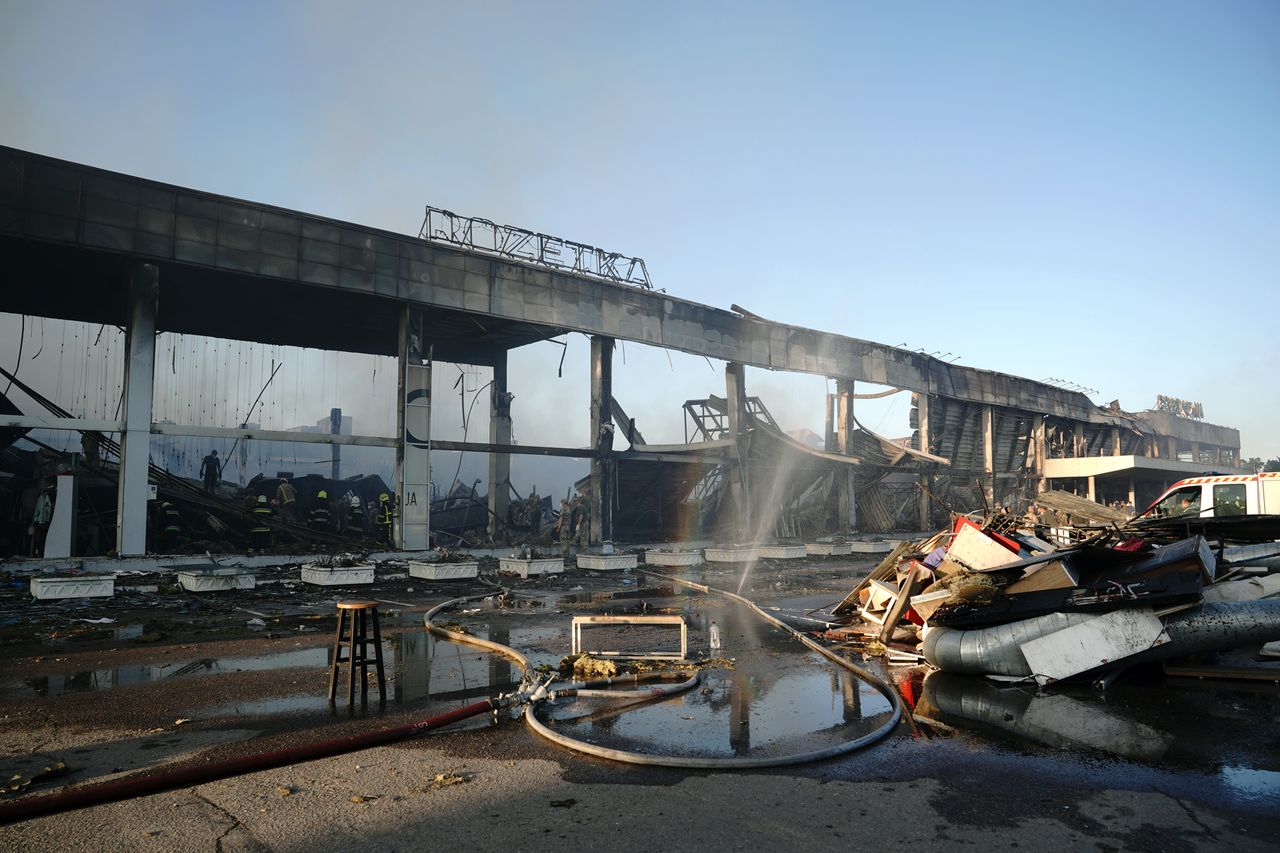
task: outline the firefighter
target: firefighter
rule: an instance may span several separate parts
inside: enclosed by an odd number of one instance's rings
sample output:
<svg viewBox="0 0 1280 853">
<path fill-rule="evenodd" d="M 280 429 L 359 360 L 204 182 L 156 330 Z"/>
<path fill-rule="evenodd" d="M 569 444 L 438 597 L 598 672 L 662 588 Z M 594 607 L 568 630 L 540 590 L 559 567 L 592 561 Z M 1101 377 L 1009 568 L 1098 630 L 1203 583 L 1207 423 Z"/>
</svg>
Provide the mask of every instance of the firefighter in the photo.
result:
<svg viewBox="0 0 1280 853">
<path fill-rule="evenodd" d="M 265 522 L 272 518 L 273 511 L 265 495 L 259 495 L 253 511 L 253 524 L 251 528 L 251 550 L 263 550 L 271 545 L 271 529 Z"/>
<path fill-rule="evenodd" d="M 542 501 L 535 488 L 525 501 L 526 519 L 530 527 L 532 537 L 536 538 L 541 535 L 542 507 Z"/>
<path fill-rule="evenodd" d="M 379 495 L 379 503 L 377 520 L 380 540 L 386 547 L 391 547 L 393 543 L 393 508 L 390 495 L 384 492 Z"/>
<path fill-rule="evenodd" d="M 576 534 L 580 551 L 584 551 L 588 548 L 590 541 L 590 530 L 591 510 L 590 501 L 585 493 L 580 493 L 575 502 Z"/>
<path fill-rule="evenodd" d="M 281 477 L 277 488 L 276 501 L 281 509 L 283 521 L 290 524 L 297 523 L 296 506 L 297 493 L 287 477 Z"/>
<path fill-rule="evenodd" d="M 554 530 L 558 535 L 563 557 L 568 556 L 571 541 L 572 519 L 572 511 L 568 499 L 562 499 L 560 503 L 560 512 Z"/>
<path fill-rule="evenodd" d="M 182 518 L 177 508 L 171 502 L 165 501 L 160 504 L 159 509 L 161 536 L 161 549 L 170 552 L 175 548 L 182 536 L 183 530 Z"/>
<path fill-rule="evenodd" d="M 359 496 L 351 494 L 346 511 L 346 521 L 345 525 L 347 534 L 352 537 L 363 540 L 367 533 L 366 514 L 361 500 Z"/>
<path fill-rule="evenodd" d="M 312 530 L 326 532 L 330 530 L 332 519 L 328 501 L 328 496 L 326 490 L 319 490 L 316 496 L 316 501 L 309 514 L 309 525 Z"/>
</svg>

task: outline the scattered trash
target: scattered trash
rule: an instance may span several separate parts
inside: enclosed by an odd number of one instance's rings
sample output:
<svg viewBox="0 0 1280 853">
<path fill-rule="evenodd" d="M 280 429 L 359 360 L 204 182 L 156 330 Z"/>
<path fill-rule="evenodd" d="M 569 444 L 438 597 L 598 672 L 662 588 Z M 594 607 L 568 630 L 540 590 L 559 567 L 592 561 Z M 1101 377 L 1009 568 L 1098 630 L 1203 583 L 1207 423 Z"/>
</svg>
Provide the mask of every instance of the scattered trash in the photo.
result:
<svg viewBox="0 0 1280 853">
<path fill-rule="evenodd" d="M 555 808 L 570 808 L 576 805 L 576 799 L 568 798 L 569 799 L 557 800 L 552 800 L 549 802 L 549 806 Z"/>
<path fill-rule="evenodd" d="M 474 779 L 476 774 L 472 773 L 465 773 L 453 771 L 437 773 L 423 790 L 432 790 L 470 782 Z"/>
<path fill-rule="evenodd" d="M 827 639 L 844 641 L 895 666 L 927 663 L 944 671 L 1038 680 L 1041 685 L 1068 678 L 1120 670 L 1133 664 L 1228 649 L 1246 643 L 1280 639 L 1280 599 L 1264 600 L 1280 591 L 1280 584 L 1257 578 L 1228 580 L 1204 535 L 1177 536 L 1119 524 L 1105 507 L 1089 510 L 1083 498 L 1054 496 L 1049 500 L 1070 508 L 1073 518 L 1104 521 L 1106 526 L 1073 529 L 1052 542 L 1038 535 L 1035 520 L 997 511 L 977 521 L 957 515 L 952 526 L 923 541 L 901 543 L 833 609 L 850 623 L 824 632 Z"/>
<path fill-rule="evenodd" d="M 76 618 L 72 621 L 78 621 L 93 624 L 112 624 L 116 622 L 115 619 L 108 617 L 101 617 L 99 618 Z"/>
<path fill-rule="evenodd" d="M 254 618 L 247 621 L 247 625 L 251 627 L 265 627 L 267 623 L 263 620 L 259 618 Z"/>
</svg>

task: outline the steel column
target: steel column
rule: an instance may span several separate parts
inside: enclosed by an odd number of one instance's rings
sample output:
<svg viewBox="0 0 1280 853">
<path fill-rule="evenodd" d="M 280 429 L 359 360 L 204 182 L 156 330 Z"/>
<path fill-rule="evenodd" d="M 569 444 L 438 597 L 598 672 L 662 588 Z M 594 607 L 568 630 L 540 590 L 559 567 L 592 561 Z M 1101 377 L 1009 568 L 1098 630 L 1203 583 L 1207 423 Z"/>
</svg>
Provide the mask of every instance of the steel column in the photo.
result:
<svg viewBox="0 0 1280 853">
<path fill-rule="evenodd" d="M 402 311 L 399 327 L 399 352 L 397 434 L 400 440 L 397 448 L 396 475 L 399 502 L 396 543 L 402 550 L 427 550 L 430 546 L 429 524 L 430 504 L 430 450 L 431 362 L 425 355 L 421 334 L 421 314 L 406 305 Z"/>
<path fill-rule="evenodd" d="M 591 339 L 591 441 L 598 454 L 609 451 L 613 448 L 612 391 L 612 356 L 614 348 L 614 338 L 593 335 Z M 593 543 L 612 538 L 613 476 L 614 463 L 597 455 L 591 460 L 591 518 L 590 535 Z"/>
<path fill-rule="evenodd" d="M 853 456 L 852 435 L 855 423 L 853 410 L 854 390 L 854 380 L 837 379 L 836 388 L 838 444 L 839 451 L 846 456 Z M 855 470 L 850 466 L 843 466 L 845 470 L 836 474 L 839 487 L 839 524 L 843 532 L 852 533 L 856 530 L 857 520 Z"/>
<path fill-rule="evenodd" d="M 506 453 L 490 453 L 488 458 L 489 464 L 488 489 L 488 507 L 489 511 L 488 528 L 491 537 L 496 539 L 506 527 L 510 502 L 510 471 L 511 455 Z M 493 378 L 490 390 L 490 424 L 489 435 L 491 444 L 510 444 L 512 431 L 510 407 L 512 396 L 508 393 L 507 350 L 502 350 L 494 357 Z"/>
<path fill-rule="evenodd" d="M 126 332 L 126 353 L 124 379 L 124 404 L 117 502 L 116 549 L 119 556 L 146 554 L 147 505 L 149 496 L 148 479 L 153 396 L 156 317 L 158 298 L 158 268 L 150 263 L 134 267 L 129 284 L 129 317 Z"/>
</svg>

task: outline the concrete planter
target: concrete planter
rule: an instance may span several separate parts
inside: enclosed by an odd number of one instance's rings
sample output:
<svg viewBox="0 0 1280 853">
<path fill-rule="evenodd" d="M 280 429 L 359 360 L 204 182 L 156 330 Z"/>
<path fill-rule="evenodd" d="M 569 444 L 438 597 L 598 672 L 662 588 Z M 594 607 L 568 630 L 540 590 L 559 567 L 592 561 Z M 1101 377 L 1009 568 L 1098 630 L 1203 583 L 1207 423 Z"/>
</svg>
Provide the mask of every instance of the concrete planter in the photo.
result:
<svg viewBox="0 0 1280 853">
<path fill-rule="evenodd" d="M 671 551 L 649 550 L 645 552 L 645 562 L 650 565 L 679 567 L 680 566 L 694 566 L 703 563 L 703 557 L 701 551 Z"/>
<path fill-rule="evenodd" d="M 500 572 L 515 574 L 523 578 L 546 574 L 553 574 L 564 573 L 564 563 L 562 558 L 523 559 L 514 557 L 501 557 L 499 561 Z"/>
<path fill-rule="evenodd" d="M 324 586 L 343 586 L 369 584 L 374 582 L 374 565 L 359 565 L 351 567 L 334 567 L 315 564 L 304 564 L 301 569 L 301 580 L 305 583 Z"/>
<path fill-rule="evenodd" d="M 638 563 L 637 555 L 632 554 L 597 555 L 593 554 L 579 554 L 576 559 L 578 568 L 600 571 L 617 571 L 636 568 Z"/>
<path fill-rule="evenodd" d="M 798 559 L 806 557 L 806 550 L 804 545 L 763 545 L 756 549 L 759 556 L 763 558 L 776 559 Z"/>
<path fill-rule="evenodd" d="M 465 579 L 478 578 L 478 561 L 456 562 L 445 563 L 441 562 L 429 562 L 409 560 L 408 574 L 412 577 L 435 581 Z"/>
<path fill-rule="evenodd" d="M 858 541 L 848 543 L 852 548 L 852 553 L 875 554 L 883 554 L 891 552 L 895 546 L 895 543 L 887 541 L 878 541 L 872 542 Z"/>
<path fill-rule="evenodd" d="M 759 557 L 758 548 L 749 547 L 719 548 L 705 548 L 705 557 L 708 562 L 718 562 L 739 563 L 753 561 Z"/>
<path fill-rule="evenodd" d="M 849 555 L 853 552 L 851 543 L 845 542 L 843 543 L 806 543 L 805 548 L 806 554 L 813 556 L 840 556 Z"/>
<path fill-rule="evenodd" d="M 257 580 L 253 574 L 235 568 L 218 568 L 216 569 L 201 569 L 179 570 L 178 575 L 179 582 L 183 589 L 192 592 L 228 591 L 238 589 L 255 589 Z"/>
<path fill-rule="evenodd" d="M 32 577 L 30 581 L 30 592 L 37 599 L 44 600 L 89 597 L 112 597 L 114 593 L 114 575 L 89 575 L 73 577 Z"/>
</svg>

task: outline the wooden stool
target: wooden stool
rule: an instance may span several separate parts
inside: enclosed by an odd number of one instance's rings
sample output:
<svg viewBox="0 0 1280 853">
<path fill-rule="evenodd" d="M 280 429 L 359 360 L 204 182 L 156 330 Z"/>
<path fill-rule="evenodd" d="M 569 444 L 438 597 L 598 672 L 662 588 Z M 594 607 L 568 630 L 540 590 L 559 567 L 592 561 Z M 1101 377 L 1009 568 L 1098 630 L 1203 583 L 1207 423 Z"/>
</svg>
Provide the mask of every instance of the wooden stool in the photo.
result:
<svg viewBox="0 0 1280 853">
<path fill-rule="evenodd" d="M 379 602 L 371 600 L 338 600 L 337 605 L 338 619 L 330 670 L 328 697 L 331 706 L 335 701 L 340 663 L 349 662 L 348 676 L 348 705 L 354 704 L 356 673 L 360 673 L 361 694 L 362 702 L 367 702 L 368 687 L 367 672 L 371 662 L 367 649 L 372 644 L 374 651 L 373 660 L 376 670 L 381 705 L 386 703 L 386 689 L 378 608 Z M 371 612 L 372 618 L 372 639 L 367 636 L 368 616 Z M 342 649 L 345 642 L 348 648 L 347 657 L 342 657 Z"/>
</svg>

